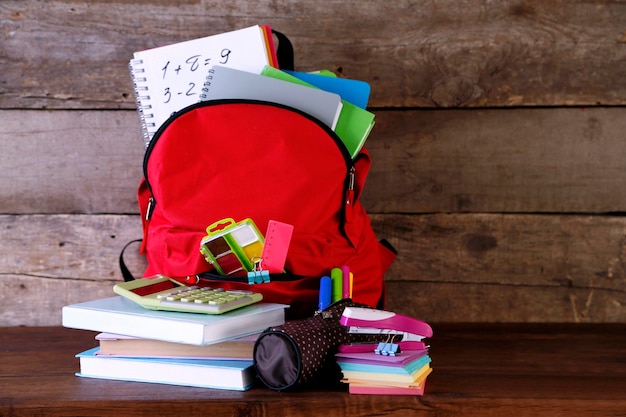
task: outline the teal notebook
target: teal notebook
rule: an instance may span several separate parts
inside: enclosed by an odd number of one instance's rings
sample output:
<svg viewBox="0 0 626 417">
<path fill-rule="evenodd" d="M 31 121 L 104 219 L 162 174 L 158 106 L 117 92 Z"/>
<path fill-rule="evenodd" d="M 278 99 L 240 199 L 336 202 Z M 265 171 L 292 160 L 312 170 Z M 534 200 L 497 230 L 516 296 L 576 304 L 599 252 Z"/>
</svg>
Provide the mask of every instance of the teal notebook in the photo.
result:
<svg viewBox="0 0 626 417">
<path fill-rule="evenodd" d="M 370 133 L 374 125 L 374 114 L 351 103 L 342 98 L 343 105 L 339 117 L 335 131 L 346 147 L 352 158 L 356 157 L 362 148 Z M 290 82 L 295 84 L 299 84 L 313 90 L 318 88 L 298 78 L 278 69 L 266 65 L 260 74 L 265 76 Z M 333 77 L 319 76 L 320 77 L 332 78 Z"/>
</svg>

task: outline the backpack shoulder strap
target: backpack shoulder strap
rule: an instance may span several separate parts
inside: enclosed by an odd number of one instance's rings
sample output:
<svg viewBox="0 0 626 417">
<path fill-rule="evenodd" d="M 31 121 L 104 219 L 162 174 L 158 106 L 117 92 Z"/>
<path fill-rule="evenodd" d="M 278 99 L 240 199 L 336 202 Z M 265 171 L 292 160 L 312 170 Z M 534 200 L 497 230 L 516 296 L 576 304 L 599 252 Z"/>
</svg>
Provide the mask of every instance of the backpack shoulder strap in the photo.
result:
<svg viewBox="0 0 626 417">
<path fill-rule="evenodd" d="M 130 271 L 126 265 L 124 259 L 124 254 L 127 249 L 131 244 L 135 243 L 142 242 L 142 239 L 136 239 L 127 243 L 123 248 L 120 254 L 119 259 L 119 264 L 122 275 L 125 282 L 131 281 L 135 279 L 135 278 Z"/>
<path fill-rule="evenodd" d="M 278 40 L 278 46 L 276 51 L 280 70 L 281 69 L 293 71 L 295 67 L 294 62 L 294 53 L 293 46 L 291 42 L 287 36 L 280 32 L 272 29 L 272 33 L 275 35 Z"/>
</svg>

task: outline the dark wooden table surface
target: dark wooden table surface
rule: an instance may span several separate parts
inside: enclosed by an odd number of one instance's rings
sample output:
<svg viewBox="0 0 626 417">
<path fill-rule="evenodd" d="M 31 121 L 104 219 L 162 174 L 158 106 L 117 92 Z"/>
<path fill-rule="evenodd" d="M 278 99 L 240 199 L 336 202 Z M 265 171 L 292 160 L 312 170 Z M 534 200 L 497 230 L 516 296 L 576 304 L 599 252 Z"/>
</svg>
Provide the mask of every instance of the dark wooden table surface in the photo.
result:
<svg viewBox="0 0 626 417">
<path fill-rule="evenodd" d="M 421 397 L 352 395 L 340 390 L 307 390 L 302 392 L 280 393 L 257 387 L 247 392 L 222 391 L 164 385 L 79 378 L 74 375 L 79 366 L 74 354 L 96 345 L 91 332 L 57 328 L 0 327 L 0 416 L 147 416 L 318 416 L 464 416 L 626 416 L 626 324 L 566 324 L 517 325 L 511 324 L 433 325 L 435 336 L 430 340 L 433 371 L 428 380 L 425 395 Z"/>
</svg>

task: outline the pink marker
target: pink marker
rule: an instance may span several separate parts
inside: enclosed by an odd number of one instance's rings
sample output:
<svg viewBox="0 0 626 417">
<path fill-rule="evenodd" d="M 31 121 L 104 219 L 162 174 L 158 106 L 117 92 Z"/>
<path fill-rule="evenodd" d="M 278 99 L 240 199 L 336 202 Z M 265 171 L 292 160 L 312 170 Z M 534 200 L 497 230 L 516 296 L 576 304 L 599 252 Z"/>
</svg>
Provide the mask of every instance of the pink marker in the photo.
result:
<svg viewBox="0 0 626 417">
<path fill-rule="evenodd" d="M 345 265 L 340 267 L 342 274 L 342 299 L 351 298 L 352 296 L 352 274 L 348 266 Z"/>
</svg>

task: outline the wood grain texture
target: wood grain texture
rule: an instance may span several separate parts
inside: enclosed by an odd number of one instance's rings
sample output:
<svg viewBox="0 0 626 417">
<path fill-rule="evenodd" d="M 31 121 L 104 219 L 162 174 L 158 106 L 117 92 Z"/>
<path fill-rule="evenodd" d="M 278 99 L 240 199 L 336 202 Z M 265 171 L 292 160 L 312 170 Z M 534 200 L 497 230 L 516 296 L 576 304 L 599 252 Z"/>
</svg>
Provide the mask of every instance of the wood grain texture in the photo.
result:
<svg viewBox="0 0 626 417">
<path fill-rule="evenodd" d="M 413 416 L 537 416 L 618 416 L 626 406 L 623 393 L 626 388 L 626 372 L 621 364 L 626 351 L 626 330 L 623 325 L 565 325 L 461 324 L 453 325 L 433 323 L 434 335 L 430 341 L 433 373 L 428 377 L 425 396 L 398 396 L 352 395 L 340 389 L 309 389 L 298 392 L 280 393 L 259 387 L 246 392 L 210 390 L 197 388 L 79 378 L 73 375 L 80 369 L 75 353 L 96 345 L 93 332 L 56 328 L 0 328 L 0 344 L 4 348 L 0 360 L 0 382 L 5 382 L 0 400 L 0 414 L 18 417 L 35 415 L 58 416 L 143 416 L 147 415 L 172 416 L 217 416 L 286 415 L 298 417 L 323 416 L 363 416 L 380 415 L 402 417 L 409 413 Z"/>
<path fill-rule="evenodd" d="M 626 129 L 626 108 L 574 109 L 443 110 L 388 110 L 376 112 L 377 122 L 367 143 L 373 162 L 363 197 L 364 206 L 373 213 L 500 212 L 590 213 L 626 211 L 626 194 L 619 192 L 626 180 L 622 157 L 626 150 L 623 134 Z M 0 178 L 0 213 L 137 213 L 136 192 L 142 173 L 143 151 L 137 114 L 133 111 L 36 111 L 0 110 L 0 164 L 7 173 Z"/>
<path fill-rule="evenodd" d="M 135 51 L 263 23 L 270 24 L 290 37 L 296 49 L 296 67 L 305 71 L 325 68 L 338 71 L 349 77 L 365 80 L 373 84 L 372 107 L 473 107 L 603 105 L 624 105 L 626 95 L 626 51 L 623 21 L 626 6 L 623 2 L 558 0 L 539 2 L 462 0 L 449 4 L 426 1 L 331 1 L 322 3 L 311 1 L 208 1 L 132 1 L 96 2 L 12 0 L 0 3 L 0 60 L 3 70 L 0 76 L 0 108 L 132 108 L 134 104 L 127 69 L 128 61 Z"/>
<path fill-rule="evenodd" d="M 377 123 L 367 144 L 374 161 L 363 199 L 367 208 L 372 212 L 426 213 L 449 212 L 537 212 L 578 213 L 621 212 L 626 209 L 626 200 L 620 190 L 626 182 L 622 157 L 626 152 L 624 133 L 626 129 L 626 115 L 623 108 L 577 109 L 454 110 L 438 111 L 377 111 L 376 116 Z"/>
<path fill-rule="evenodd" d="M 142 163 L 144 149 L 140 134 L 138 117 L 136 111 L 0 111 L 0 164 L 4 173 L 0 180 L 0 213 L 115 213 L 138 212 L 136 191 L 143 174 Z"/>
<path fill-rule="evenodd" d="M 620 216 L 480 214 L 474 215 L 452 214 L 434 214 L 425 216 L 381 215 L 373 217 L 373 224 L 379 235 L 388 239 L 399 251 L 398 258 L 387 275 L 388 308 L 427 318 L 434 317 L 436 321 L 557 322 L 622 322 L 626 320 L 626 220 Z"/>
<path fill-rule="evenodd" d="M 387 309 L 431 321 L 472 322 L 626 322 L 626 260 L 626 218 L 598 216 L 466 214 L 439 214 L 435 215 L 372 215 L 373 225 L 379 237 L 388 239 L 398 250 L 398 258 L 387 275 Z M 118 259 L 124 244 L 142 236 L 139 215 L 1 215 L 0 220 L 0 252 L 11 254 L 0 258 L 0 303 L 3 307 L 0 326 L 35 325 L 59 325 L 62 305 L 113 295 L 111 285 L 122 280 Z M 145 259 L 138 254 L 138 244 L 127 249 L 125 260 L 134 275 L 139 277 L 145 268 Z M 26 300 L 39 303 L 37 308 L 32 308 Z"/>
</svg>

